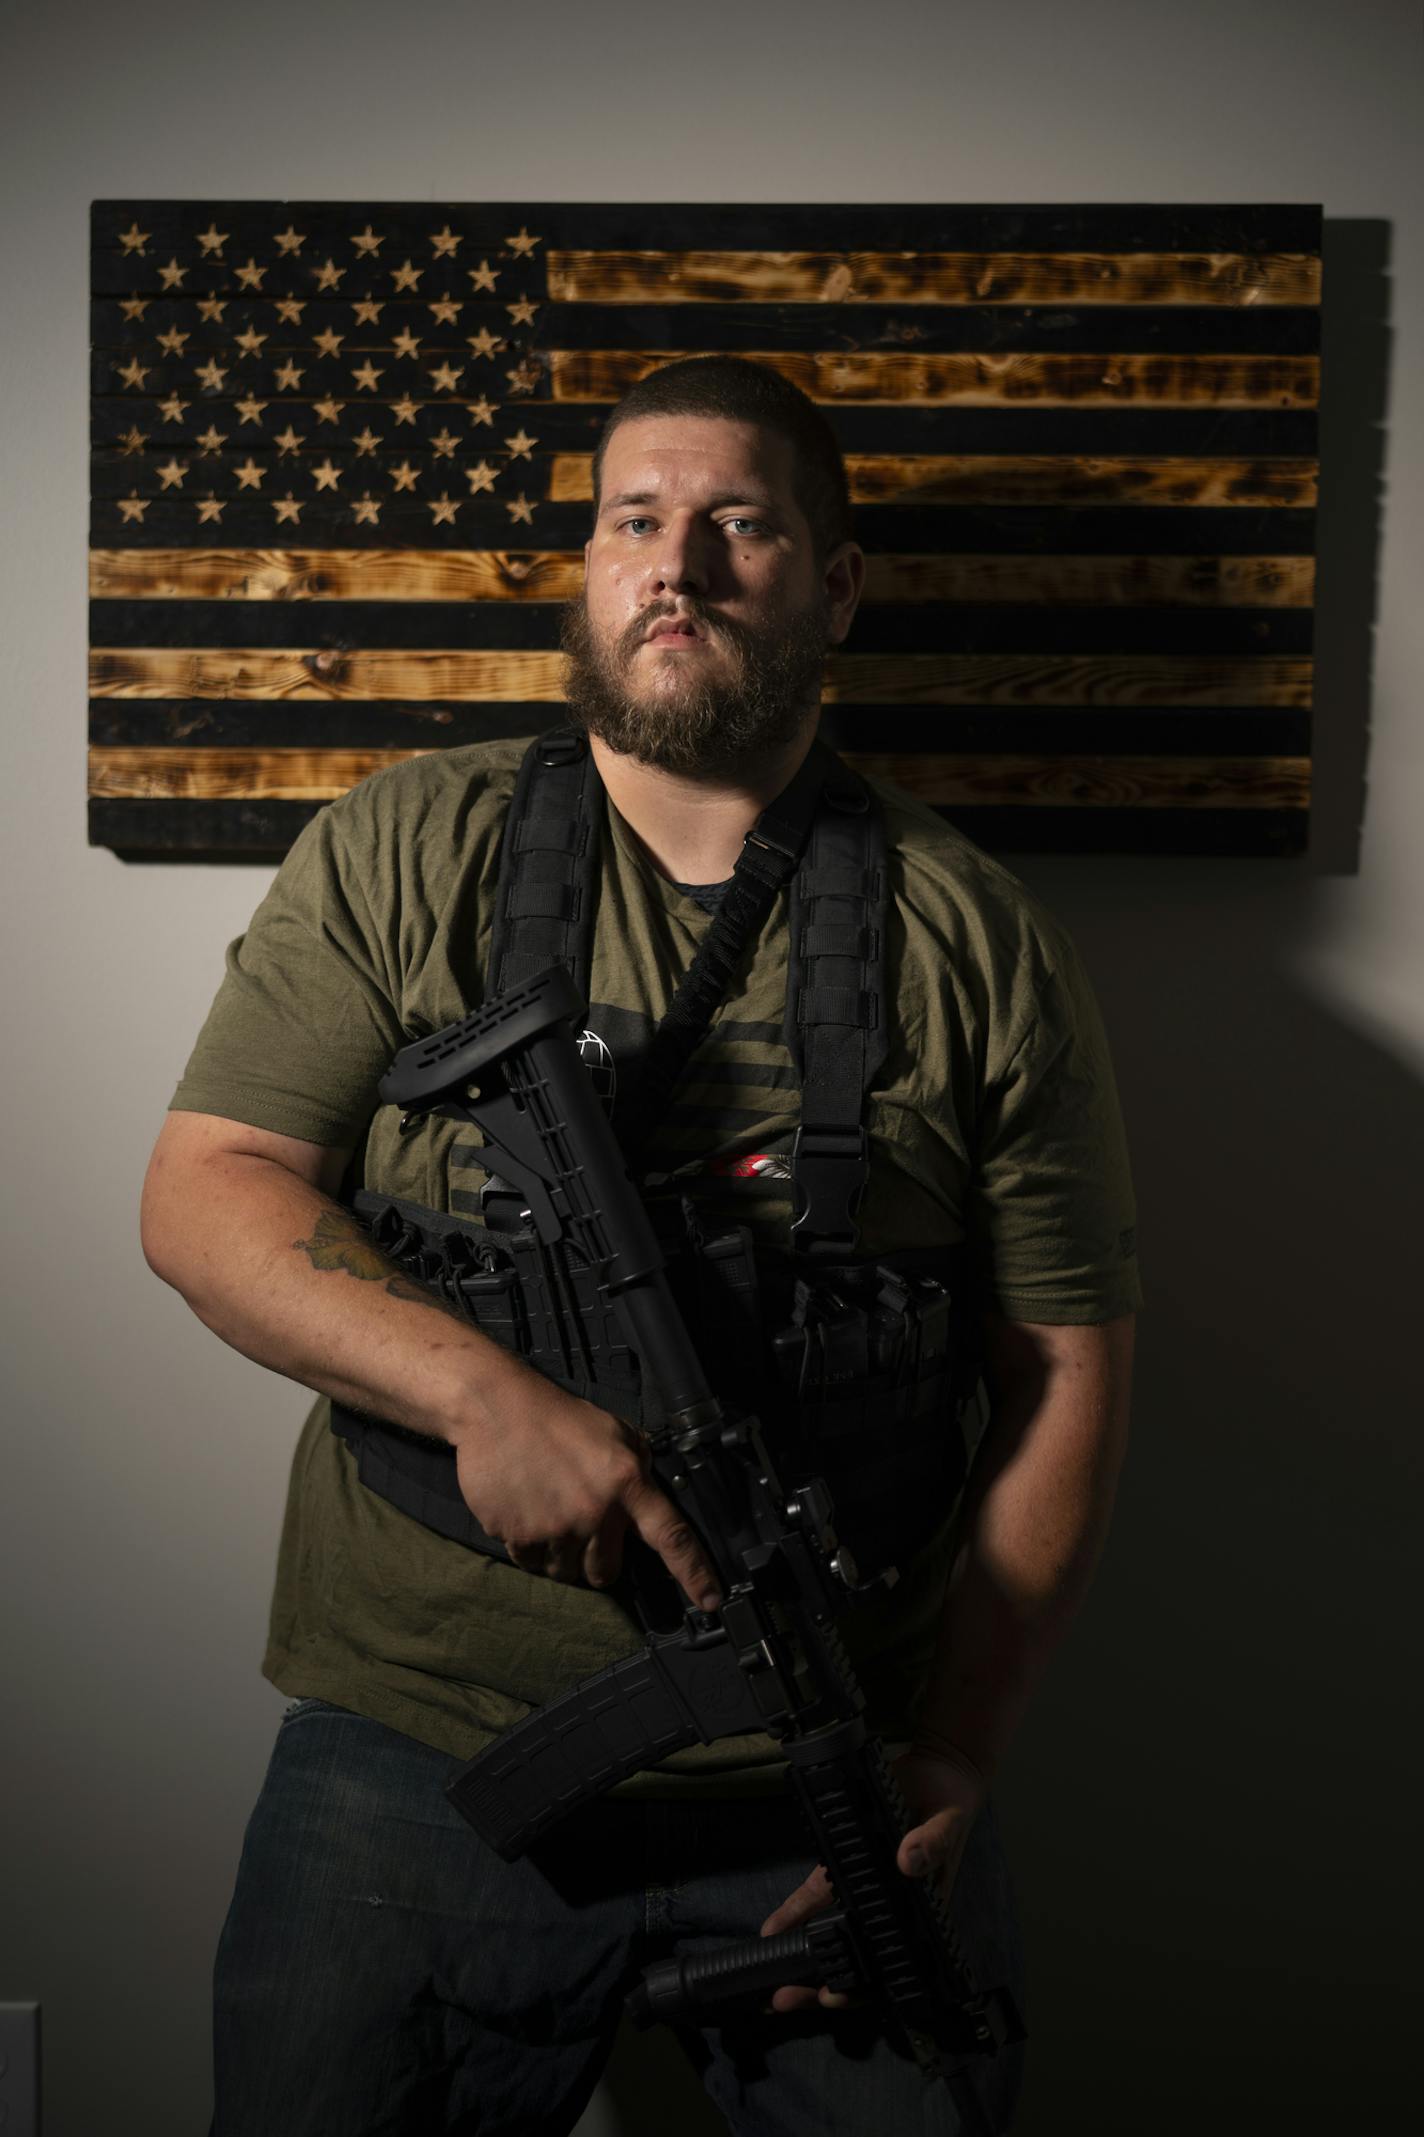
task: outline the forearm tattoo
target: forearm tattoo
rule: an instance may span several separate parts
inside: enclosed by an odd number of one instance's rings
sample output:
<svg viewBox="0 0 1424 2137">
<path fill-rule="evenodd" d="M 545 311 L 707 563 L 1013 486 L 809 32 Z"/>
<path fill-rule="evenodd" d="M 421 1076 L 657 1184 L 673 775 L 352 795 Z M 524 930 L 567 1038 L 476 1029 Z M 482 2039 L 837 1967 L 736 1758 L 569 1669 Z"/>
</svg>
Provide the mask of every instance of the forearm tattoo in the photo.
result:
<svg viewBox="0 0 1424 2137">
<path fill-rule="evenodd" d="M 293 1241 L 293 1248 L 307 1254 L 314 1269 L 321 1273 L 344 1273 L 362 1281 L 383 1282 L 390 1297 L 431 1308 L 452 1318 L 459 1319 L 439 1296 L 395 1269 L 355 1218 L 336 1210 L 320 1211 L 311 1238 Z"/>
</svg>

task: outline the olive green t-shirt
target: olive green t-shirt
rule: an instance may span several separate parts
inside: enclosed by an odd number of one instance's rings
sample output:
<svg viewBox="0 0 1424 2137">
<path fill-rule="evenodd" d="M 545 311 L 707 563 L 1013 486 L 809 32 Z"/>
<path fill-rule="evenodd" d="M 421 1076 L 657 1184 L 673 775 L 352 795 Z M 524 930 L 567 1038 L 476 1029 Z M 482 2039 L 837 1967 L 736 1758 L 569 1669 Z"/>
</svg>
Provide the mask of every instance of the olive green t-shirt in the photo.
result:
<svg viewBox="0 0 1424 2137">
<path fill-rule="evenodd" d="M 1012 1319 L 1057 1323 L 1104 1322 L 1139 1305 L 1132 1188 L 1111 1066 L 1098 1012 L 1070 941 L 1014 878 L 926 808 L 888 784 L 872 781 L 885 813 L 892 909 L 887 942 L 890 1048 L 868 1100 L 871 1170 L 861 1213 L 861 1253 L 968 1241 L 987 1305 Z M 245 933 L 229 947 L 225 975 L 172 1104 L 328 1146 L 356 1146 L 352 1182 L 441 1211 L 478 1216 L 483 1173 L 472 1129 L 439 1119 L 406 1136 L 375 1088 L 396 1050 L 479 1004 L 489 949 L 499 834 L 525 743 L 504 740 L 429 754 L 372 776 L 321 812 L 299 835 Z M 531 1575 L 437 1535 L 363 1486 L 319 1399 L 296 1446 L 263 1671 L 286 1695 L 328 1698 L 459 1757 L 640 1643 L 642 1628 L 620 1597 Z M 797 1122 L 798 1080 L 782 1035 L 788 960 L 783 892 L 642 1154 L 644 1189 L 688 1193 L 711 1224 L 746 1223 L 767 1252 L 784 1251 L 791 1208 L 784 1163 Z M 711 921 L 699 903 L 656 871 L 611 803 L 603 833 L 588 1022 L 625 1082 Z M 953 1506 L 895 1587 L 859 1599 L 841 1622 L 877 1729 L 890 1741 L 908 1739 L 933 1650 L 953 1540 Z M 686 1749 L 621 1792 L 739 1791 L 781 1785 L 782 1761 L 772 1738 L 754 1735 Z"/>
</svg>

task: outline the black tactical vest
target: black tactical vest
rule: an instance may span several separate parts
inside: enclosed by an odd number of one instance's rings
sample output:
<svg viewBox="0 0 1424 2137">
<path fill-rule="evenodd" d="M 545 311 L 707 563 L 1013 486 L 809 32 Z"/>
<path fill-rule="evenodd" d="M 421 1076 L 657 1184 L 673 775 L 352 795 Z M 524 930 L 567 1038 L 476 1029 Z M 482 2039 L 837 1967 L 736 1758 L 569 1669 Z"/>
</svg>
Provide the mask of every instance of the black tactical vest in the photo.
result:
<svg viewBox="0 0 1424 2137">
<path fill-rule="evenodd" d="M 886 1053 L 885 937 L 891 914 L 882 822 L 869 786 L 818 743 L 791 785 L 756 823 L 725 899 L 655 1039 L 629 1113 L 644 1129 L 657 1118 L 780 888 L 789 882 L 790 953 L 783 1036 L 800 1078 L 800 1121 L 791 1154 L 794 1211 L 785 1254 L 757 1254 L 745 1225 L 707 1234 L 689 1199 L 645 1189 L 675 1292 L 714 1388 L 725 1403 L 755 1409 L 785 1482 L 823 1475 L 833 1495 L 835 1528 L 867 1580 L 911 1557 L 945 1521 L 966 1466 L 962 1411 L 978 1380 L 978 1345 L 960 1248 L 917 1249 L 858 1259 L 857 1211 L 869 1167 L 866 1096 Z M 588 1271 L 568 1266 L 541 1244 L 505 1183 L 492 1179 L 483 1192 L 480 1224 L 363 1191 L 353 1206 L 385 1253 L 495 1339 L 563 1386 L 636 1423 L 657 1420 L 614 1310 Z M 587 1001 L 604 810 L 603 786 L 582 736 L 558 730 L 535 740 L 523 760 L 502 837 L 486 1000 L 559 962 Z M 361 1481 L 442 1534 L 479 1548 L 447 1445 L 333 1404 L 332 1425 L 359 1459 Z M 637 1180 L 637 1153 L 624 1126 L 621 1137 Z"/>
</svg>

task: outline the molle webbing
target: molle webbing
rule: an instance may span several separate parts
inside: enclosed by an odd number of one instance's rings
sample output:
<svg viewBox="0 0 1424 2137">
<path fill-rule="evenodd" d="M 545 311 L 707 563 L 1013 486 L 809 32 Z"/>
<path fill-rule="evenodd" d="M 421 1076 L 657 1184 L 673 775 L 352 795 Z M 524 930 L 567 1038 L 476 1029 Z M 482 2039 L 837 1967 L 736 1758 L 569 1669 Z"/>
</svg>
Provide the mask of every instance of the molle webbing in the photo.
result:
<svg viewBox="0 0 1424 2137">
<path fill-rule="evenodd" d="M 592 930 L 603 814 L 603 788 L 584 738 L 570 731 L 557 730 L 536 739 L 523 759 L 502 839 L 486 997 L 490 1000 L 554 964 L 564 964 L 586 999 L 591 966 Z"/>
</svg>

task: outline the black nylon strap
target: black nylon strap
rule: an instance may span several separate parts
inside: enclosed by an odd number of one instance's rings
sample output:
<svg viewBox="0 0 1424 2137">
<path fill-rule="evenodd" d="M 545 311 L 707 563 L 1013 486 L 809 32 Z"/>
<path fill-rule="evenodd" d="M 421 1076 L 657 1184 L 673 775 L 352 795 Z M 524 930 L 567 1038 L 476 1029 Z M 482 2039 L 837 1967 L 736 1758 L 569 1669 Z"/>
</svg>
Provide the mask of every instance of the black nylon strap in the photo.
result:
<svg viewBox="0 0 1424 2137">
<path fill-rule="evenodd" d="M 522 983 L 552 963 L 563 963 L 586 998 L 589 985 L 598 852 L 603 816 L 603 789 L 584 737 L 573 730 L 558 728 L 536 738 L 526 752 L 519 771 L 502 841 L 487 985 L 489 999 Z"/>
<path fill-rule="evenodd" d="M 639 1148 L 666 1112 L 672 1090 L 702 1038 L 780 892 L 799 864 L 830 769 L 830 753 L 816 741 L 787 787 L 764 809 L 746 838 L 722 902 L 651 1043 L 638 1092 Z"/>
<path fill-rule="evenodd" d="M 791 901 L 791 952 L 784 1037 L 801 1075 L 801 1122 L 791 1154 L 798 1206 L 791 1229 L 794 1252 L 818 1258 L 849 1258 L 858 1243 L 857 1211 L 868 1173 L 868 1145 L 862 1118 L 866 1094 L 887 1050 L 883 930 L 886 887 L 883 825 L 869 788 L 842 764 L 838 781 L 826 791 L 830 806 L 817 818 L 805 862 L 794 880 Z"/>
</svg>

